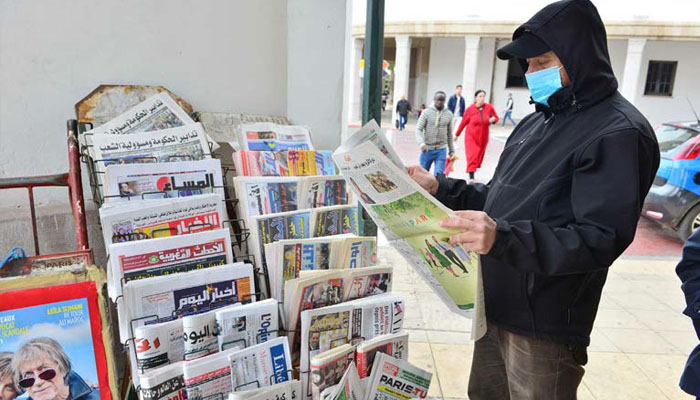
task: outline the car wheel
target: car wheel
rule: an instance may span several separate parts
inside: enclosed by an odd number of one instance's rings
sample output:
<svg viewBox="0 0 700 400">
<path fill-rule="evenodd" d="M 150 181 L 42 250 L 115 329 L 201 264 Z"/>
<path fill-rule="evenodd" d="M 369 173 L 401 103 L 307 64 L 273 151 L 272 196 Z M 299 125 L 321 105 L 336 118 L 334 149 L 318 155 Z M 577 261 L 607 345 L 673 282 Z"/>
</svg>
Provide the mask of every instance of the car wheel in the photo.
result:
<svg viewBox="0 0 700 400">
<path fill-rule="evenodd" d="M 679 226 L 678 232 L 678 236 L 682 241 L 686 241 L 690 236 L 693 233 L 700 228 L 700 204 L 697 204 L 690 210 L 684 218 Z"/>
</svg>

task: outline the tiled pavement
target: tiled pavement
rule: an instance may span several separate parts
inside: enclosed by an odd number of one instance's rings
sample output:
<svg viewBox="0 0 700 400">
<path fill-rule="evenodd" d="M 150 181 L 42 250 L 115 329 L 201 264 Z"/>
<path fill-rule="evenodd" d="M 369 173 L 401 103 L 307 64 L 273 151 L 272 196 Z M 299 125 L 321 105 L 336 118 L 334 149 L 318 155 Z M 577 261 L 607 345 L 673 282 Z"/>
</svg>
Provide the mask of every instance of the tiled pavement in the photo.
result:
<svg viewBox="0 0 700 400">
<path fill-rule="evenodd" d="M 698 342 L 689 319 L 681 314 L 685 303 L 674 268 L 679 256 L 680 244 L 672 238 L 654 231 L 654 227 L 643 220 L 640 225 L 642 241 L 633 244 L 627 254 L 612 266 L 604 290 L 589 349 L 589 360 L 579 393 L 579 399 L 691 399 L 678 388 L 678 381 L 687 356 Z M 393 291 L 404 295 L 406 302 L 405 328 L 410 332 L 409 360 L 434 373 L 429 396 L 438 399 L 466 399 L 473 344 L 470 340 L 470 320 L 451 313 L 416 273 L 411 270 L 400 255 L 380 238 L 380 259 L 385 264 L 394 266 L 395 281 Z M 407 130 L 403 132 L 389 131 L 389 135 L 397 151 L 407 165 L 418 163 L 412 124 Z M 492 131 L 491 140 L 482 171 L 476 178 L 485 181 L 491 174 L 509 131 L 497 128 Z M 458 161 L 455 176 L 464 177 L 464 159 Z M 458 154 L 463 154 L 463 148 L 459 147 Z"/>
</svg>

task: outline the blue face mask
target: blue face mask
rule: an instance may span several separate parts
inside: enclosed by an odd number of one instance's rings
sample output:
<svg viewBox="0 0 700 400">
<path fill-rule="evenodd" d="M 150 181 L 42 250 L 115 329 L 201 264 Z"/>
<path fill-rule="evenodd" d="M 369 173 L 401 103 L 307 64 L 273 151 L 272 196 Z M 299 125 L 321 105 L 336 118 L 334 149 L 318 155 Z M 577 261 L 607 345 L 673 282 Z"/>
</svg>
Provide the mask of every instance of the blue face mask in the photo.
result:
<svg viewBox="0 0 700 400">
<path fill-rule="evenodd" d="M 560 72 L 559 73 L 560 67 L 555 66 L 539 71 L 525 74 L 526 80 L 533 99 L 536 102 L 543 105 L 548 106 L 548 98 L 562 87 Z"/>
</svg>

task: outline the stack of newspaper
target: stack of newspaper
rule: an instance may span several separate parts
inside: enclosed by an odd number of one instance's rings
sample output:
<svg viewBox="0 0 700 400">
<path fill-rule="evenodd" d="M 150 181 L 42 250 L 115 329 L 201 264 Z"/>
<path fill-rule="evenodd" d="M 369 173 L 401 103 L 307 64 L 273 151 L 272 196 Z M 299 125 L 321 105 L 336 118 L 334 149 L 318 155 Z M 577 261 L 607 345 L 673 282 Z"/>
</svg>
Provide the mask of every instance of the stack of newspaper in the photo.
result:
<svg viewBox="0 0 700 400">
<path fill-rule="evenodd" d="M 288 150 L 276 152 L 270 151 L 261 151 L 241 150 L 233 153 L 232 157 L 238 176 L 274 176 L 278 177 L 297 176 L 320 176 L 335 175 L 339 172 L 332 158 L 332 151 L 322 150 Z"/>
</svg>

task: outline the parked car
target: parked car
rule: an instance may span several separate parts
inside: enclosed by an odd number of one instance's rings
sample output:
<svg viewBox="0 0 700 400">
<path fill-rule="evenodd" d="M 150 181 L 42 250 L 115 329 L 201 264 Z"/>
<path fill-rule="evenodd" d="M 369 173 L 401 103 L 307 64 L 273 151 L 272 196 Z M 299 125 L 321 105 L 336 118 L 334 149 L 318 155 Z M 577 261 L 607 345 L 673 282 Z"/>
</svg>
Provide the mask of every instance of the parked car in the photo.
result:
<svg viewBox="0 0 700 400">
<path fill-rule="evenodd" d="M 665 123 L 655 129 L 661 156 L 660 165 L 651 189 L 644 203 L 642 215 L 661 224 L 665 227 L 674 230 L 680 239 L 684 241 L 696 230 L 700 227 L 700 120 L 695 122 Z"/>
</svg>

